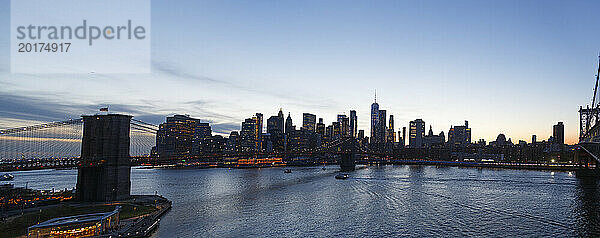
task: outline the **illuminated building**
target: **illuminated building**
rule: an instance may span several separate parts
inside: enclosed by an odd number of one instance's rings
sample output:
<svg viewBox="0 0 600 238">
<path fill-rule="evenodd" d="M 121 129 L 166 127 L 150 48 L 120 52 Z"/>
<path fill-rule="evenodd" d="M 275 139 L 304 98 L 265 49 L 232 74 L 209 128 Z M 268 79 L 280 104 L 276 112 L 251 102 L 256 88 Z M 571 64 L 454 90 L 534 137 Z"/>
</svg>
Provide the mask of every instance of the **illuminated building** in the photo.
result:
<svg viewBox="0 0 600 238">
<path fill-rule="evenodd" d="M 199 119 L 192 118 L 187 115 L 174 115 L 174 116 L 166 118 L 166 122 L 161 124 L 157 132 L 156 141 L 156 150 L 160 157 L 182 157 L 192 155 L 198 151 L 197 143 L 201 140 L 206 138 L 210 138 L 212 135 L 211 126 L 207 123 L 201 123 Z"/>
<path fill-rule="evenodd" d="M 406 129 L 408 128 L 404 127 L 402 129 L 402 140 L 401 142 L 404 147 L 406 144 L 406 132 L 407 130 Z"/>
<path fill-rule="evenodd" d="M 255 152 L 260 147 L 257 147 L 258 143 L 257 141 L 256 141 L 258 137 L 256 127 L 257 121 L 255 116 L 254 118 L 250 118 L 246 119 L 245 120 L 242 124 L 240 134 L 240 148 L 242 152 Z"/>
<path fill-rule="evenodd" d="M 228 139 L 220 135 L 215 135 L 210 137 L 201 139 L 199 142 L 194 144 L 197 149 L 198 150 L 194 153 L 197 154 L 211 154 L 220 153 L 224 151 L 227 145 Z"/>
<path fill-rule="evenodd" d="M 267 118 L 267 133 L 274 134 L 280 134 L 284 133 L 284 120 L 282 112 L 280 110 L 279 115 L 275 116 L 271 116 L 268 120 Z"/>
<path fill-rule="evenodd" d="M 226 152 L 230 152 L 230 153 L 234 152 L 238 152 L 240 149 L 240 137 L 238 132 L 236 131 L 231 131 L 229 137 L 227 140 L 227 143 L 225 149 Z"/>
<path fill-rule="evenodd" d="M 277 116 L 271 116 L 267 121 L 267 133 L 270 134 L 270 140 L 269 140 L 271 144 L 272 150 L 277 151 L 284 151 L 285 149 L 284 123 L 284 117 L 281 108 Z M 263 138 L 263 143 L 266 141 Z"/>
<path fill-rule="evenodd" d="M 332 140 L 334 132 L 333 125 L 334 124 L 327 126 L 325 130 L 325 134 L 323 138 L 324 141 L 328 142 Z"/>
<path fill-rule="evenodd" d="M 206 153 L 208 149 L 208 147 L 213 146 L 210 144 L 214 141 L 212 137 L 212 131 L 211 127 L 209 123 L 205 123 L 197 122 L 197 124 L 195 128 L 195 130 L 192 141 L 192 154 L 197 154 Z"/>
<path fill-rule="evenodd" d="M 333 122 L 332 124 L 333 128 L 333 132 L 332 136 L 333 140 L 338 139 L 342 136 L 341 127 L 341 126 L 340 122 Z"/>
<path fill-rule="evenodd" d="M 313 132 L 316 130 L 316 115 L 308 113 L 303 113 L 303 125 L 301 129 L 308 131 Z"/>
<path fill-rule="evenodd" d="M 463 126 L 457 126 L 451 127 L 448 133 L 448 142 L 451 147 L 463 147 L 469 145 L 471 142 L 471 129 L 469 128 L 468 121 L 465 121 L 465 125 Z"/>
<path fill-rule="evenodd" d="M 35 225 L 28 228 L 27 237 L 30 238 L 58 237 L 96 237 L 106 235 L 115 230 L 119 224 L 119 214 L 121 207 L 117 206 L 114 211 L 110 212 L 89 214 L 65 217 L 55 218 Z"/>
<path fill-rule="evenodd" d="M 255 120 L 255 134 L 256 138 L 254 139 L 255 143 L 255 147 L 258 151 L 259 150 L 262 148 L 261 142 L 262 144 L 262 140 L 263 122 L 263 115 L 260 113 L 256 113 L 256 116 L 252 118 Z"/>
<path fill-rule="evenodd" d="M 340 129 L 340 136 L 350 136 L 349 118 L 346 115 L 340 114 L 337 117 L 337 122 L 339 123 Z"/>
<path fill-rule="evenodd" d="M 391 143 L 395 142 L 396 134 L 396 133 L 394 130 L 394 119 L 393 115 L 390 115 L 389 120 L 389 126 L 387 130 L 387 137 L 386 142 L 391 142 Z"/>
<path fill-rule="evenodd" d="M 325 124 L 323 122 L 323 118 L 319 118 L 319 121 L 316 126 L 316 133 L 320 135 L 321 135 L 321 137 L 325 135 Z"/>
<path fill-rule="evenodd" d="M 425 122 L 421 119 L 417 119 L 415 120 L 410 122 L 410 132 L 409 130 L 410 135 L 409 142 L 409 146 L 412 148 L 422 148 L 423 146 L 423 138 L 425 134 Z"/>
</svg>

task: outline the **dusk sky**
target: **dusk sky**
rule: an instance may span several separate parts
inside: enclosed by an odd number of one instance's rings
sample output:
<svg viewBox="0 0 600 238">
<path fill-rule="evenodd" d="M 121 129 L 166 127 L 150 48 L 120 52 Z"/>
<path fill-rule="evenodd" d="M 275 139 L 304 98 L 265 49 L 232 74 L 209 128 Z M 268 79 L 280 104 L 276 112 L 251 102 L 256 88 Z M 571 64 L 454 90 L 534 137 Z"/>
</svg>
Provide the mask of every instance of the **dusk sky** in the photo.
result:
<svg viewBox="0 0 600 238">
<path fill-rule="evenodd" d="M 339 115 L 357 109 L 359 128 L 369 134 L 369 113 L 375 90 L 380 108 L 395 116 L 396 129 L 407 126 L 410 120 L 421 118 L 438 133 L 468 120 L 475 141 L 481 138 L 492 142 L 500 132 L 515 142 L 522 140 L 530 142 L 532 133 L 541 141 L 552 135 L 552 125 L 562 120 L 565 124 L 566 143 L 577 142 L 579 122 L 578 108 L 591 102 L 600 49 L 600 33 L 595 27 L 600 21 L 600 1 L 253 1 L 152 1 L 152 31 L 151 40 L 152 74 L 102 74 L 66 75 L 49 74 L 27 75 L 10 73 L 10 0 L 0 0 L 0 108 L 0 129 L 79 117 L 83 114 L 94 114 L 100 107 L 109 106 L 112 112 L 133 114 L 138 119 L 157 124 L 172 114 L 186 114 L 211 122 L 215 132 L 226 134 L 239 128 L 242 121 L 260 111 L 267 118 L 282 108 L 286 115 L 290 112 L 296 126 L 300 126 L 303 111 L 315 114 L 329 124 Z"/>
</svg>

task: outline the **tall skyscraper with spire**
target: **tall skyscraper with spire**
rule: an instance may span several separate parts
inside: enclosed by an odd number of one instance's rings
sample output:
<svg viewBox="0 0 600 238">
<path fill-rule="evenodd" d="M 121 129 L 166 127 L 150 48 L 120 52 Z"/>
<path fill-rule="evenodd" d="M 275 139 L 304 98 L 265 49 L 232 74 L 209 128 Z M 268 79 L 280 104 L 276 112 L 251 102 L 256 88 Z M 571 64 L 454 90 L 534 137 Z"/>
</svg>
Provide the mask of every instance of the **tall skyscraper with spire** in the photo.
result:
<svg viewBox="0 0 600 238">
<path fill-rule="evenodd" d="M 377 139 L 379 124 L 379 105 L 376 100 L 377 99 L 376 94 L 376 90 L 375 93 L 374 103 L 372 103 L 371 108 L 371 132 L 370 130 L 371 138 L 371 142 L 379 141 Z"/>
</svg>

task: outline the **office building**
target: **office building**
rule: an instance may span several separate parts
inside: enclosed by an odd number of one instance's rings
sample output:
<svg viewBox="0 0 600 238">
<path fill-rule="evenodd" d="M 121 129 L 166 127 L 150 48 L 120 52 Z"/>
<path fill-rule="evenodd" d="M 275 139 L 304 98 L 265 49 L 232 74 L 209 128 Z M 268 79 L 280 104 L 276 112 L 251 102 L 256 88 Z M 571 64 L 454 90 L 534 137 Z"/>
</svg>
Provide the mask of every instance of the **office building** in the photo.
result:
<svg viewBox="0 0 600 238">
<path fill-rule="evenodd" d="M 553 143 L 556 144 L 560 145 L 564 145 L 564 126 L 563 122 L 558 122 L 557 124 L 553 126 Z"/>
<path fill-rule="evenodd" d="M 410 122 L 409 125 L 410 129 L 409 134 L 410 132 L 409 139 L 409 146 L 412 148 L 422 148 L 423 146 L 423 139 L 425 135 L 425 122 L 421 119 L 417 119 L 415 120 Z"/>
<path fill-rule="evenodd" d="M 471 128 L 469 128 L 468 120 L 464 122 L 466 123 L 462 126 L 457 126 L 451 127 L 448 133 L 448 142 L 451 147 L 463 147 L 469 145 L 471 142 Z"/>
<path fill-rule="evenodd" d="M 310 131 L 311 132 L 315 132 L 316 128 L 316 115 L 308 113 L 303 113 L 303 123 L 302 130 Z"/>
<path fill-rule="evenodd" d="M 355 110 L 351 110 L 350 113 L 350 133 L 352 137 L 356 138 L 357 136 L 357 115 Z"/>
</svg>

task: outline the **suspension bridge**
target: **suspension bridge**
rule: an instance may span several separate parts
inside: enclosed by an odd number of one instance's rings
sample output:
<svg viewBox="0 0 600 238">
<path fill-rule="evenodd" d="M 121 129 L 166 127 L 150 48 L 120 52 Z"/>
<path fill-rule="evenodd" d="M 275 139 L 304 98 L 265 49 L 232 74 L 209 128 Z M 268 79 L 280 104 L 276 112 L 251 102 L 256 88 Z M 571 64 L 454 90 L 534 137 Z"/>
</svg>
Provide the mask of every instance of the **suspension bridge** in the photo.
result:
<svg viewBox="0 0 600 238">
<path fill-rule="evenodd" d="M 587 108 L 580 107 L 579 111 L 580 117 L 580 125 L 578 149 L 578 153 L 576 153 L 576 160 L 582 169 L 580 169 L 579 174 L 583 176 L 591 176 L 596 177 L 600 176 L 599 166 L 600 164 L 600 101 L 598 95 L 598 88 L 600 80 L 600 55 L 599 58 L 594 91 L 591 104 L 585 107 Z"/>
<path fill-rule="evenodd" d="M 83 119 L 69 119 L 69 120 L 39 124 L 30 126 L 0 130 L 0 171 L 25 170 L 60 168 L 72 168 L 80 165 L 81 150 L 84 124 Z M 170 165 L 184 161 L 189 164 L 196 162 L 215 165 L 222 164 L 227 160 L 245 158 L 294 158 L 294 162 L 305 162 L 311 158 L 319 157 L 323 163 L 332 157 L 338 157 L 346 162 L 365 157 L 378 158 L 389 156 L 383 153 L 375 153 L 365 146 L 361 146 L 355 138 L 349 137 L 343 137 L 315 148 L 299 151 L 271 152 L 259 152 L 207 153 L 199 155 L 182 157 L 172 157 L 166 158 L 151 154 L 152 147 L 156 146 L 156 136 L 159 126 L 133 118 L 130 123 L 130 154 L 132 165 L 146 164 L 151 165 Z M 346 165 L 353 166 L 353 162 Z"/>
<path fill-rule="evenodd" d="M 83 133 L 83 119 L 69 119 L 69 120 L 39 124 L 30 126 L 0 130 L 0 170 L 10 170 L 58 168 L 65 168 L 77 166 L 81 155 L 81 149 Z M 130 124 L 130 154 L 133 158 L 146 157 L 150 156 L 151 149 L 155 144 L 158 126 L 138 120 L 132 120 Z"/>
</svg>

